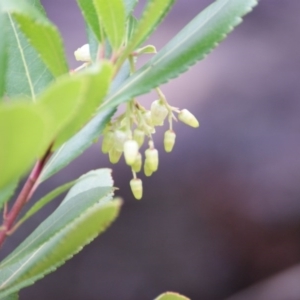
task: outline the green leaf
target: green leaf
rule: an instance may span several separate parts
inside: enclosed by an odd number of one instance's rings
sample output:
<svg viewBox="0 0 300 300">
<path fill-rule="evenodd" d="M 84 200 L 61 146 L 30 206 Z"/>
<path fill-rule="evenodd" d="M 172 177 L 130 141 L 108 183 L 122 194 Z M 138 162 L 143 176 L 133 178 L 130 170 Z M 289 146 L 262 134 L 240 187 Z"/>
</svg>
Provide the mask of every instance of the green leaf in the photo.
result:
<svg viewBox="0 0 300 300">
<path fill-rule="evenodd" d="M 68 124 L 64 128 L 57 137 L 54 145 L 54 149 L 56 149 L 60 146 L 67 140 L 73 136 L 80 128 L 89 121 L 103 100 L 107 93 L 109 88 L 113 73 L 113 69 L 111 63 L 102 61 L 100 65 L 95 65 L 90 68 L 84 72 L 78 74 L 78 78 L 82 78 L 85 84 L 82 89 L 79 96 L 81 100 L 77 106 L 73 116 Z"/>
<path fill-rule="evenodd" d="M 98 138 L 105 126 L 115 111 L 116 110 L 110 109 L 100 113 L 89 122 L 87 126 L 82 129 L 74 136 L 68 141 L 64 144 L 53 154 L 51 158 L 46 165 L 40 177 L 38 178 L 41 183 L 55 174 L 66 166 L 72 161 L 80 155 L 88 148 L 92 145 L 94 139 Z"/>
<path fill-rule="evenodd" d="M 101 204 L 111 202 L 113 187 L 113 180 L 111 176 L 111 170 L 106 168 L 102 169 L 92 170 L 78 178 L 77 182 L 70 190 L 58 208 L 22 243 L 0 264 L 0 268 L 5 265 L 19 259 L 24 253 L 28 253 L 37 248 L 43 243 L 47 241 L 52 235 L 64 228 L 70 223 L 71 223 L 92 205 L 99 202 L 98 200 L 101 199 Z M 87 193 L 88 199 L 82 201 L 83 197 L 83 193 Z M 65 204 L 66 199 L 70 203 L 66 206 Z"/>
<path fill-rule="evenodd" d="M 7 202 L 8 202 L 10 198 L 11 198 L 14 193 L 14 192 L 18 185 L 18 181 L 16 179 L 5 186 L 1 189 L 0 190 L 0 209 L 2 209 L 3 205 Z"/>
<path fill-rule="evenodd" d="M 93 170 L 81 176 L 78 180 L 76 184 L 69 192 L 64 199 L 61 204 L 61 205 L 65 205 L 67 201 L 68 202 L 75 196 L 80 193 L 88 191 L 92 189 L 102 187 L 100 188 L 105 188 L 110 187 L 110 191 L 114 191 L 113 184 L 113 180 L 111 176 L 111 174 L 112 170 L 107 168 L 103 168 L 101 169 Z M 111 197 L 110 200 L 105 200 L 103 203 L 111 200 Z"/>
<path fill-rule="evenodd" d="M 126 29 L 127 33 L 127 38 L 126 45 L 128 42 L 132 37 L 136 29 L 138 23 L 137 19 L 133 16 L 129 16 L 129 18 L 127 20 L 127 31 Z"/>
<path fill-rule="evenodd" d="M 43 197 L 34 204 L 18 222 L 15 227 L 16 229 L 20 226 L 27 220 L 35 214 L 46 205 L 49 203 L 61 194 L 68 190 L 70 188 L 74 185 L 76 181 L 71 181 L 55 189 L 45 196 Z"/>
<path fill-rule="evenodd" d="M 77 117 L 79 108 L 82 104 L 83 98 L 82 93 L 86 86 L 86 82 L 85 82 L 83 77 L 73 76 L 65 76 L 59 79 L 44 91 L 41 96 L 38 100 L 37 105 L 42 108 L 48 111 L 53 119 L 54 123 L 51 133 L 54 140 L 55 136 L 75 118 Z"/>
<path fill-rule="evenodd" d="M 56 27 L 52 25 L 45 16 L 39 1 L 24 1 L 12 0 L 4 0 L 0 2 L 0 10 L 1 14 L 5 14 L 8 18 L 3 27 L 7 32 L 8 58 L 6 81 L 6 91 L 8 96 L 25 95 L 35 99 L 37 94 L 41 92 L 53 79 L 54 76 L 58 76 L 68 71 L 63 49 L 62 42 Z"/>
<path fill-rule="evenodd" d="M 109 40 L 111 45 L 114 50 L 118 50 L 122 44 L 125 36 L 125 28 L 126 14 L 124 5 L 123 0 L 109 0 L 111 1 L 103 0 L 93 0 L 97 12 L 99 17 L 99 22 L 103 24 L 106 34 Z"/>
<path fill-rule="evenodd" d="M 99 46 L 100 45 L 98 41 L 96 36 L 90 27 L 91 26 L 86 25 L 86 29 L 88 40 L 89 47 L 90 51 L 90 55 L 93 63 L 97 61 L 97 57 Z"/>
<path fill-rule="evenodd" d="M 18 103 L 16 102 L 12 105 L 1 104 L 0 109 L 0 138 L 2 146 L 0 148 L 0 163 L 1 169 L 0 184 L 0 188 L 5 186 L 15 179 L 22 175 L 26 172 L 48 140 L 47 136 L 50 128 L 50 125 L 48 115 L 39 110 L 38 107 L 29 103 Z"/>
<path fill-rule="evenodd" d="M 99 113 L 84 127 L 74 136 L 68 141 L 64 144 L 53 154 L 51 158 L 46 165 L 40 177 L 39 176 L 39 181 L 42 182 L 49 178 L 69 164 L 72 161 L 80 155 L 88 148 L 90 147 L 95 139 L 97 139 L 102 132 L 105 126 L 115 112 L 115 109 L 107 109 L 109 110 L 104 110 Z M 126 62 L 121 69 L 114 80 L 111 86 L 111 91 L 115 91 L 129 75 L 129 64 L 130 63 Z"/>
<path fill-rule="evenodd" d="M 54 77 L 41 59 L 37 52 L 29 43 L 18 27 L 17 23 L 11 18 L 7 17 L 8 21 L 5 25 L 7 36 L 8 58 L 7 66 L 6 83 L 5 88 L 7 95 L 11 97 L 16 96 L 26 96 L 35 99 L 37 94 L 39 94 L 50 82 L 54 80 Z"/>
<path fill-rule="evenodd" d="M 177 76 L 188 69 L 191 65 L 195 64 L 198 60 L 202 59 L 217 46 L 219 42 L 225 38 L 227 34 L 233 30 L 242 21 L 241 17 L 248 13 L 257 4 L 257 0 L 218 0 L 205 9 L 182 30 L 156 55 L 144 66 L 128 79 L 123 84 L 116 92 L 110 94 L 100 108 L 114 107 L 139 95 L 143 94 Z"/>
<path fill-rule="evenodd" d="M 117 90 L 129 76 L 130 74 L 130 64 L 128 60 L 123 64 L 123 65 L 119 72 L 116 75 L 116 76 L 113 81 L 111 85 L 110 92 L 111 93 Z"/>
<path fill-rule="evenodd" d="M 0 42 L 1 40 L 0 47 L 0 98 L 4 95 L 5 87 L 5 78 L 7 63 L 8 52 L 7 35 L 7 25 L 6 27 L 7 21 L 7 16 L 4 14 L 0 12 L 0 29 L 1 27 L 0 34 Z"/>
<path fill-rule="evenodd" d="M 125 7 L 126 15 L 127 17 L 130 16 L 130 15 L 133 11 L 135 7 L 138 2 L 138 0 L 123 0 Z"/>
<path fill-rule="evenodd" d="M 155 300 L 190 300 L 190 299 L 177 293 L 169 292 L 167 292 L 163 294 L 156 298 Z"/>
<path fill-rule="evenodd" d="M 40 0 L 27 0 L 28 3 L 33 6 L 41 13 L 46 16 L 46 13 L 44 8 L 40 2 Z"/>
<path fill-rule="evenodd" d="M 11 294 L 6 297 L 0 299 L 4 300 L 18 300 L 19 299 L 19 295 L 16 293 L 12 294 Z"/>
<path fill-rule="evenodd" d="M 104 28 L 102 28 L 99 22 L 98 16 L 93 1 L 77 0 L 78 5 L 80 8 L 86 23 L 88 40 L 90 47 L 90 53 L 93 61 L 96 61 L 96 57 L 98 50 L 99 44 L 104 40 L 103 33 Z M 130 15 L 134 8 L 137 3 L 137 0 L 125 0 L 124 2 L 126 14 L 127 18 Z"/>
<path fill-rule="evenodd" d="M 57 29 L 45 16 L 45 15 L 33 6 L 24 1 L 21 2 L 17 0 L 2 1 L 2 11 L 7 13 L 11 19 L 15 20 L 23 34 L 25 35 L 29 42 L 36 50 L 38 52 L 42 59 L 54 76 L 58 76 L 68 72 L 68 69 L 64 52 L 64 50 L 61 38 Z"/>
<path fill-rule="evenodd" d="M 83 246 L 89 243 L 100 233 L 104 231 L 117 216 L 119 211 L 120 205 L 120 201 L 112 201 L 112 181 L 110 175 L 110 170 L 104 169 L 91 172 L 82 177 L 78 184 L 73 187 L 66 198 L 53 214 L 44 221 L 17 249 L 6 258 L 0 266 L 0 298 L 7 295 L 33 283 L 61 265 L 68 259 L 81 250 Z M 109 183 L 109 186 L 103 186 L 100 182 Z"/>
<path fill-rule="evenodd" d="M 161 22 L 172 6 L 175 0 L 167 0 L 163 1 L 159 0 L 150 0 L 147 5 L 133 35 L 131 39 L 122 53 L 120 58 L 117 63 L 117 66 L 120 67 L 128 56 L 147 39 L 156 28 L 160 22 Z"/>
<path fill-rule="evenodd" d="M 100 25 L 98 17 L 93 1 L 89 0 L 90 1 L 82 0 L 77 0 L 77 3 L 82 13 L 86 23 L 91 30 L 94 34 L 98 41 L 101 42 L 103 39 L 101 35 L 101 32 Z"/>
<path fill-rule="evenodd" d="M 42 94 L 38 101 L 37 105 L 50 113 L 52 117 L 54 125 L 52 129 L 51 136 L 52 140 L 56 140 L 52 149 L 55 149 L 62 144 L 80 129 L 92 116 L 106 95 L 112 76 L 112 65 L 107 62 L 102 62 L 101 65 L 95 65 L 84 72 L 70 76 L 69 74 L 59 79 Z"/>
<path fill-rule="evenodd" d="M 50 22 L 46 21 L 47 19 L 37 21 L 33 19 L 27 15 L 23 14 L 22 12 L 13 12 L 12 15 L 18 24 L 21 30 L 27 38 L 29 42 L 37 51 L 48 68 L 55 77 L 57 77 L 63 74 L 68 73 L 68 68 L 65 55 L 64 54 L 64 49 L 61 38 L 57 29 Z"/>
<path fill-rule="evenodd" d="M 91 58 L 93 62 L 97 62 L 97 57 L 98 53 L 101 55 L 100 60 L 104 58 L 110 59 L 112 53 L 112 49 L 108 41 L 104 41 L 104 45 L 103 43 L 99 43 L 95 35 L 88 25 L 87 30 L 88 41 L 90 48 L 90 52 Z"/>
<path fill-rule="evenodd" d="M 137 27 L 134 35 L 132 38 L 131 45 L 127 46 L 133 50 L 144 42 L 158 26 L 164 18 L 176 0 L 167 0 L 163 1 L 159 0 L 151 0 L 147 2 L 147 6 L 145 9 Z"/>
</svg>

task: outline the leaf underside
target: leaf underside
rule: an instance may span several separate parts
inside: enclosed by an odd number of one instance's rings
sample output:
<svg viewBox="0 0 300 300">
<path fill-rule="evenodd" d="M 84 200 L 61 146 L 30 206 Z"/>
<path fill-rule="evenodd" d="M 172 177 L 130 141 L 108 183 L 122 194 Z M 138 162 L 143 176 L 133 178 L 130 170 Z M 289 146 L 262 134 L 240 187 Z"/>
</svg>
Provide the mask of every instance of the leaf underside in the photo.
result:
<svg viewBox="0 0 300 300">
<path fill-rule="evenodd" d="M 90 242 L 100 233 L 105 230 L 112 221 L 117 217 L 120 205 L 119 201 L 112 201 L 113 183 L 110 175 L 111 171 L 107 169 L 100 169 L 88 173 L 80 178 L 78 182 L 70 191 L 65 199 L 52 215 L 47 218 L 25 241 L 2 262 L 0 266 L 0 298 L 4 297 L 19 290 L 24 287 L 32 284 L 37 280 L 41 278 L 61 265 L 68 259 L 81 250 L 83 246 Z"/>
</svg>

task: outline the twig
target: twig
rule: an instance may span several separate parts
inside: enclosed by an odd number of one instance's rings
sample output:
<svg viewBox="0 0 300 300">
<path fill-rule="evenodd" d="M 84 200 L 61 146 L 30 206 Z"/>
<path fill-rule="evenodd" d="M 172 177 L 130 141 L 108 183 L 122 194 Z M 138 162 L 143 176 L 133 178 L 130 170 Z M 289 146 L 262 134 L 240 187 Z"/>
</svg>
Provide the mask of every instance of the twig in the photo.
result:
<svg viewBox="0 0 300 300">
<path fill-rule="evenodd" d="M 26 204 L 32 195 L 37 186 L 35 185 L 47 161 L 50 157 L 52 153 L 51 152 L 51 148 L 50 146 L 45 154 L 41 159 L 37 161 L 25 183 L 22 189 L 10 211 L 5 215 L 7 216 L 3 219 L 3 223 L 0 229 L 0 247 L 2 246 L 9 232 L 25 204 Z"/>
</svg>

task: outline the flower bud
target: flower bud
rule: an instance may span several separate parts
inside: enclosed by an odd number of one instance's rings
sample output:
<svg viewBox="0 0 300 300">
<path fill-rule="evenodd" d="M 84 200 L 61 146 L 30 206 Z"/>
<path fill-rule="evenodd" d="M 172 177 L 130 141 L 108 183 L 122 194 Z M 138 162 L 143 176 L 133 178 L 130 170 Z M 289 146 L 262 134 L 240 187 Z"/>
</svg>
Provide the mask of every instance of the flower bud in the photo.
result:
<svg viewBox="0 0 300 300">
<path fill-rule="evenodd" d="M 133 165 L 137 157 L 139 147 L 137 142 L 134 140 L 126 140 L 124 144 L 124 154 L 125 160 L 127 165 Z"/>
<path fill-rule="evenodd" d="M 141 153 L 138 153 L 135 161 L 132 166 L 132 170 L 137 173 L 141 171 L 142 163 L 142 157 Z"/>
<path fill-rule="evenodd" d="M 137 128 L 134 130 L 133 137 L 136 142 L 137 142 L 139 147 L 141 147 L 143 145 L 144 141 L 145 135 L 144 131 L 141 130 Z"/>
<path fill-rule="evenodd" d="M 124 131 L 120 130 L 116 130 L 114 133 L 114 148 L 119 151 L 122 152 L 123 150 L 124 144 L 127 139 L 128 139 L 127 135 Z"/>
<path fill-rule="evenodd" d="M 105 154 L 109 152 L 113 146 L 114 144 L 114 133 L 112 131 L 108 131 L 110 132 L 105 133 L 103 137 L 102 146 L 102 152 Z"/>
<path fill-rule="evenodd" d="M 90 62 L 91 60 L 89 45 L 90 44 L 86 44 L 76 50 L 74 53 L 76 60 L 79 61 Z"/>
<path fill-rule="evenodd" d="M 130 186 L 133 194 L 136 199 L 139 200 L 142 198 L 143 190 L 142 182 L 141 179 L 135 178 L 130 181 Z"/>
<path fill-rule="evenodd" d="M 174 146 L 175 142 L 176 136 L 175 132 L 171 130 L 167 130 L 164 135 L 164 147 L 166 152 L 171 152 Z"/>
<path fill-rule="evenodd" d="M 166 117 L 168 114 L 168 110 L 166 106 L 159 100 L 155 100 L 151 105 L 151 114 L 152 122 L 154 126 L 162 126 Z"/>
<path fill-rule="evenodd" d="M 147 159 L 145 159 L 144 168 L 144 174 L 148 177 L 152 175 L 153 173 L 154 172 L 150 170 L 148 166 L 149 162 L 148 164 Z"/>
<path fill-rule="evenodd" d="M 147 168 L 153 172 L 157 171 L 158 167 L 159 160 L 158 156 L 158 152 L 157 149 L 152 148 L 148 148 L 145 152 L 145 156 L 146 158 L 145 163 L 147 166 Z"/>
<path fill-rule="evenodd" d="M 190 126 L 195 128 L 199 127 L 199 123 L 195 116 L 190 112 L 186 109 L 182 109 L 178 115 L 178 119 L 184 123 Z"/>
<path fill-rule="evenodd" d="M 114 148 L 112 148 L 109 152 L 109 159 L 112 164 L 116 164 L 119 161 L 122 154 L 122 152 L 117 150 Z"/>
</svg>

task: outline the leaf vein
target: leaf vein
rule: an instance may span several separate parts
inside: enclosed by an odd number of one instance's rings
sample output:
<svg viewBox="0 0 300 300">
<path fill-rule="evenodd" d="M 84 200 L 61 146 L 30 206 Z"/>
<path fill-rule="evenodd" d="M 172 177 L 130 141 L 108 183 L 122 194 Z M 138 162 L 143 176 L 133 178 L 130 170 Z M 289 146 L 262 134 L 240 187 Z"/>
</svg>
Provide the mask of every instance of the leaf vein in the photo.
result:
<svg viewBox="0 0 300 300">
<path fill-rule="evenodd" d="M 29 71 L 29 70 L 24 53 L 15 25 L 12 19 L 10 14 L 8 14 L 9 19 L 15 36 L 17 42 L 21 57 L 24 67 L 30 90 L 33 101 L 35 101 L 35 93 L 34 88 L 31 77 Z"/>
</svg>

